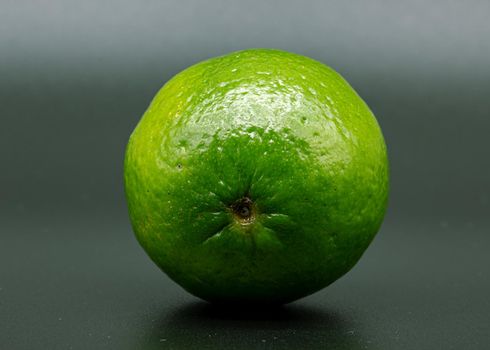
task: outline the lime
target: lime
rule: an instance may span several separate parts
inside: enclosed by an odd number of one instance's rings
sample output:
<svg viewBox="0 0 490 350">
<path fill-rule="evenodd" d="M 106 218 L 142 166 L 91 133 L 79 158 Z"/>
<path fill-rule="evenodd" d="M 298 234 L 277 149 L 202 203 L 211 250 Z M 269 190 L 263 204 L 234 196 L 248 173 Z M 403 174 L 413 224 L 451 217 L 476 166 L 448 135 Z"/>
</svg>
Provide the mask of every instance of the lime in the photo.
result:
<svg viewBox="0 0 490 350">
<path fill-rule="evenodd" d="M 369 108 L 344 79 L 332 69 L 312 59 L 296 54 L 270 49 L 250 49 L 207 60 L 188 68 L 175 76 L 158 92 L 130 137 L 125 156 L 125 187 L 131 222 L 138 240 L 153 261 L 172 279 L 189 292 L 203 299 L 214 302 L 286 303 L 320 290 L 348 272 L 359 259 L 379 229 L 386 209 L 388 190 L 388 164 L 385 144 L 379 125 Z"/>
</svg>

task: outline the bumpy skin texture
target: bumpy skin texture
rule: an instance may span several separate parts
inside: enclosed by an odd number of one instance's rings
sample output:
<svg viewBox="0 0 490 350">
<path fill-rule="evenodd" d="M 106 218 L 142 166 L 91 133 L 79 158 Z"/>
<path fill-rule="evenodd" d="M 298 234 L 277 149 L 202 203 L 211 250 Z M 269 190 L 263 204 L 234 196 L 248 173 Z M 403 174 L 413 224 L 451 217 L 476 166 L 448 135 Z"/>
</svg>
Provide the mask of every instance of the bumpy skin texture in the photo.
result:
<svg viewBox="0 0 490 350">
<path fill-rule="evenodd" d="M 196 64 L 175 76 L 159 91 L 131 136 L 125 157 L 125 188 L 133 228 L 140 243 L 154 262 L 175 281 L 192 294 L 211 302 L 241 302 L 286 303 L 315 292 L 331 283 L 350 270 L 359 259 L 380 227 L 386 209 L 388 189 L 388 169 L 386 148 L 379 126 L 369 108 L 343 78 L 330 68 L 309 58 L 277 50 L 254 49 L 231 53 Z M 233 204 L 243 198 L 251 199 L 251 217 L 245 220 L 234 212 Z"/>
</svg>

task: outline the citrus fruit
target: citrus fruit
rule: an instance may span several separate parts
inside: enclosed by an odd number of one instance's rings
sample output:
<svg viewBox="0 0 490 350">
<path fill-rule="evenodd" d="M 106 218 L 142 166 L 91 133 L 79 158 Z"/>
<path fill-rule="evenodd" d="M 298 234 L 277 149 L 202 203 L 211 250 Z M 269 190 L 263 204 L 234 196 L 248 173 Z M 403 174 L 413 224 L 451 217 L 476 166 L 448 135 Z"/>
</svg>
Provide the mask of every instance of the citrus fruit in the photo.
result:
<svg viewBox="0 0 490 350">
<path fill-rule="evenodd" d="M 388 170 L 386 147 L 379 125 L 369 108 L 344 79 L 332 69 L 312 59 L 296 54 L 270 49 L 249 49 L 210 59 L 189 67 L 175 76 L 158 92 L 130 137 L 125 156 L 125 188 L 130 217 L 137 239 L 153 261 L 172 279 L 192 294 L 212 302 L 287 303 L 322 289 L 349 271 L 360 258 L 381 225 L 387 204 Z"/>
</svg>

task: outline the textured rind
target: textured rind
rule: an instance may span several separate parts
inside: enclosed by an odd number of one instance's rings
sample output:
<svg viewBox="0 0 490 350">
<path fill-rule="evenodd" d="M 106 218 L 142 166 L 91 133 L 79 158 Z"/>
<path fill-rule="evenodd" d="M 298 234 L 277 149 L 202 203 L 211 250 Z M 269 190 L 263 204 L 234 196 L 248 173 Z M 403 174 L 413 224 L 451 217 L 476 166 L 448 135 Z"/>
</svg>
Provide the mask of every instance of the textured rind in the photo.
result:
<svg viewBox="0 0 490 350">
<path fill-rule="evenodd" d="M 125 186 L 131 221 L 138 240 L 154 262 L 175 281 L 191 293 L 206 300 L 218 302 L 236 301 L 278 303 L 289 302 L 312 293 L 328 285 L 351 269 L 365 250 L 380 227 L 386 209 L 388 190 L 388 166 L 386 148 L 380 128 L 368 107 L 343 78 L 329 67 L 303 56 L 276 50 L 253 49 L 233 53 L 196 64 L 175 76 L 157 94 L 131 136 L 126 150 L 125 167 Z M 246 226 L 238 222 L 229 209 L 230 205 L 245 195 L 252 199 L 256 213 L 254 222 Z"/>
</svg>

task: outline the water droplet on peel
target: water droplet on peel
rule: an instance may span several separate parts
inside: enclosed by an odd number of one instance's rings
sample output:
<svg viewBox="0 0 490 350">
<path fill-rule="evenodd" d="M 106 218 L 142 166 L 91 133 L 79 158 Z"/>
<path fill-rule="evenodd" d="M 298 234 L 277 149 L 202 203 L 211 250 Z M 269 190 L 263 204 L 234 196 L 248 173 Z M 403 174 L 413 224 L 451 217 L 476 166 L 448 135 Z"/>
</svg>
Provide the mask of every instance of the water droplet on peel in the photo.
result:
<svg viewBox="0 0 490 350">
<path fill-rule="evenodd" d="M 309 89 L 310 93 L 313 93 L 311 94 L 316 95 L 317 93 L 315 89 L 314 91 L 314 89 L 310 87 Z"/>
</svg>

